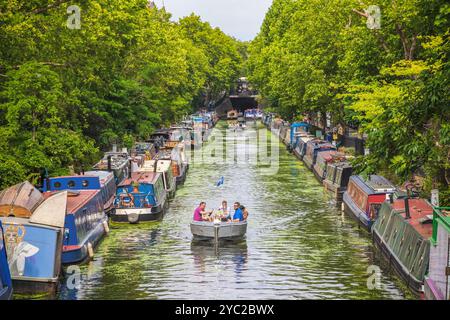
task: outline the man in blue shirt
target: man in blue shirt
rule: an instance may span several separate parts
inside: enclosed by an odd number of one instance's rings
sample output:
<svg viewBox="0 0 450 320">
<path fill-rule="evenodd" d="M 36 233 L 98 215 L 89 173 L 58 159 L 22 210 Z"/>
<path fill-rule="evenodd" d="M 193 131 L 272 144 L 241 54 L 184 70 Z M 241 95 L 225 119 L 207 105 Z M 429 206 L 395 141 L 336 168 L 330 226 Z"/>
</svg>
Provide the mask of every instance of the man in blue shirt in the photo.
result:
<svg viewBox="0 0 450 320">
<path fill-rule="evenodd" d="M 240 204 L 239 202 L 235 202 L 234 205 L 234 209 L 235 211 L 233 216 L 232 219 L 228 220 L 230 222 L 239 222 L 244 221 L 244 218 L 242 210 L 240 208 Z"/>
</svg>

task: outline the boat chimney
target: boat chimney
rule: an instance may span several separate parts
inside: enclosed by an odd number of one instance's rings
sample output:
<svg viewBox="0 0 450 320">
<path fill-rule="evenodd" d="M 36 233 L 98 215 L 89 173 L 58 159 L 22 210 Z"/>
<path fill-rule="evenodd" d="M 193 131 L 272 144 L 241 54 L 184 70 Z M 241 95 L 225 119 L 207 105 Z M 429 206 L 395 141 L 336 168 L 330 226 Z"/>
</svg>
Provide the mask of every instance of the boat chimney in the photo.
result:
<svg viewBox="0 0 450 320">
<path fill-rule="evenodd" d="M 113 171 L 112 170 L 112 155 L 108 155 L 107 160 L 107 166 L 109 167 L 107 167 L 109 172 Z"/>
<path fill-rule="evenodd" d="M 405 197 L 404 202 L 405 200 L 405 219 L 409 220 L 410 219 L 411 219 L 410 211 L 409 202 L 409 197 Z"/>
<path fill-rule="evenodd" d="M 133 168 L 132 163 L 132 159 L 129 159 L 128 162 L 129 168 L 128 172 L 128 176 L 131 180 L 132 176 L 132 166 Z"/>
</svg>

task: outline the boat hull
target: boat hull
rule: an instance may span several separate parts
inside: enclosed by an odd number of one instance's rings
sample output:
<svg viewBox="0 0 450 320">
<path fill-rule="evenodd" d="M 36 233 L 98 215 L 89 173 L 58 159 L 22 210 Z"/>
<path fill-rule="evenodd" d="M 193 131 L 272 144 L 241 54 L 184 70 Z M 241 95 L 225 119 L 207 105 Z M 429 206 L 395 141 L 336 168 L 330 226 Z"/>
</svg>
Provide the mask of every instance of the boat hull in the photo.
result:
<svg viewBox="0 0 450 320">
<path fill-rule="evenodd" d="M 136 224 L 142 222 L 158 221 L 162 219 L 167 209 L 167 201 L 164 205 L 160 205 L 156 207 L 148 208 L 123 209 L 116 209 L 110 216 L 112 221 L 117 222 L 127 222 L 132 224 Z"/>
<path fill-rule="evenodd" d="M 108 218 L 109 217 L 105 216 L 90 233 L 83 243 L 73 248 L 68 247 L 63 249 L 62 258 L 62 264 L 75 264 L 80 263 L 85 261 L 89 258 L 88 245 L 90 242 L 94 249 L 106 234 L 104 223 L 108 223 Z"/>
<path fill-rule="evenodd" d="M 358 208 L 347 194 L 348 193 L 344 193 L 343 198 L 344 212 L 348 215 L 356 220 L 366 231 L 370 232 L 372 228 L 374 221 L 371 221 L 363 211 Z"/>
<path fill-rule="evenodd" d="M 12 280 L 14 291 L 14 293 L 28 295 L 40 294 L 51 295 L 55 295 L 59 287 L 59 278 L 39 279 L 34 278 L 26 279 L 26 277 L 14 278 L 14 276 Z"/>
<path fill-rule="evenodd" d="M 5 287 L 3 291 L 0 291 L 0 300 L 10 300 L 12 299 L 12 295 L 13 291 L 11 287 Z"/>
<path fill-rule="evenodd" d="M 247 223 L 245 220 L 244 222 L 230 223 L 225 223 L 215 224 L 208 222 L 192 222 L 190 226 L 193 235 L 195 239 L 214 240 L 231 240 L 240 238 L 246 235 L 247 227 Z"/>
<path fill-rule="evenodd" d="M 373 232 L 373 239 L 375 246 L 381 253 L 386 260 L 392 265 L 395 272 L 407 285 L 413 292 L 419 298 L 423 293 L 423 286 L 424 282 L 419 280 L 412 276 L 410 271 L 400 262 L 396 254 L 392 251 L 390 247 L 386 245 L 386 242 L 382 240 L 376 229 L 374 227 Z"/>
</svg>

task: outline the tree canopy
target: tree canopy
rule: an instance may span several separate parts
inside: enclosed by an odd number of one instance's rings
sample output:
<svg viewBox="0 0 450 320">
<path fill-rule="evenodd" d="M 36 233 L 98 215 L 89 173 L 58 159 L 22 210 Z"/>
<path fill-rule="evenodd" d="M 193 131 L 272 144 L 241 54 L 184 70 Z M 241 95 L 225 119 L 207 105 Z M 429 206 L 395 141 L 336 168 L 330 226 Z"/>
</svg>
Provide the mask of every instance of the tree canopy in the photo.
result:
<svg viewBox="0 0 450 320">
<path fill-rule="evenodd" d="M 404 182 L 417 172 L 426 177 L 426 190 L 439 187 L 442 192 L 443 203 L 450 203 L 449 185 L 450 181 L 450 102 L 449 65 L 450 5 L 445 0 L 381 0 L 377 2 L 381 15 L 380 26 L 374 27 L 367 22 L 372 17 L 368 4 L 355 0 L 274 0 L 266 16 L 260 32 L 249 48 L 249 57 L 247 65 L 250 80 L 257 86 L 263 98 L 272 109 L 287 119 L 295 119 L 306 113 L 331 114 L 335 124 L 356 125 L 360 132 L 368 135 L 367 145 L 371 154 L 356 159 L 355 166 L 358 171 L 366 174 L 383 173 Z"/>
<path fill-rule="evenodd" d="M 45 167 L 52 175 L 67 173 L 69 166 L 88 166 L 98 159 L 100 151 L 110 148 L 112 143 L 128 144 L 134 140 L 147 137 L 154 129 L 170 124 L 195 110 L 216 101 L 229 90 L 231 84 L 238 76 L 242 64 L 241 43 L 193 15 L 172 23 L 169 12 L 149 5 L 147 0 L 81 0 L 77 2 L 80 10 L 80 28 L 68 28 L 73 19 L 69 1 L 36 0 L 30 1 L 4 0 L 0 4 L 0 109 L 0 188 L 35 176 Z"/>
</svg>

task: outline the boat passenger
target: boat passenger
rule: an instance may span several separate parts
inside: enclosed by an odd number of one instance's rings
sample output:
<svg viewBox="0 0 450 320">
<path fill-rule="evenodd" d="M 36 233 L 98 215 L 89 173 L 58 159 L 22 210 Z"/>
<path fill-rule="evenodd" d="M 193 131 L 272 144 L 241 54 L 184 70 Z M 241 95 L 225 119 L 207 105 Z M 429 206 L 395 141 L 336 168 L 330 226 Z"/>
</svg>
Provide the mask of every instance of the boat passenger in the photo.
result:
<svg viewBox="0 0 450 320">
<path fill-rule="evenodd" d="M 245 206 L 241 205 L 240 207 L 241 211 L 242 209 L 243 215 L 244 220 L 247 220 L 249 215 L 249 213 Z"/>
<path fill-rule="evenodd" d="M 239 202 L 235 202 L 234 205 L 234 209 L 235 211 L 233 216 L 232 219 L 229 219 L 228 222 L 239 222 L 244 221 L 244 218 L 243 213 L 240 207 L 241 207 L 240 203 Z"/>
<path fill-rule="evenodd" d="M 222 213 L 220 219 L 225 219 L 225 221 L 228 221 L 226 220 L 231 219 L 231 210 L 229 206 L 228 208 L 227 201 L 225 200 L 222 201 L 222 206 L 217 211 Z"/>
<path fill-rule="evenodd" d="M 211 221 L 211 217 L 210 216 L 212 213 L 212 211 L 208 212 L 205 210 L 206 206 L 206 202 L 201 202 L 199 206 L 199 207 L 196 208 L 194 212 L 194 221 L 199 221 L 197 222 L 206 221 Z"/>
</svg>

